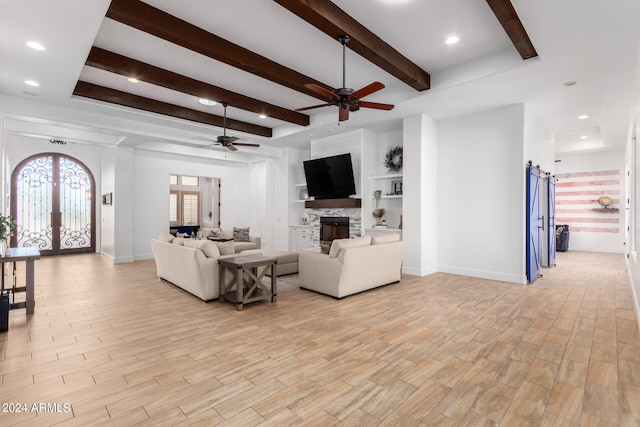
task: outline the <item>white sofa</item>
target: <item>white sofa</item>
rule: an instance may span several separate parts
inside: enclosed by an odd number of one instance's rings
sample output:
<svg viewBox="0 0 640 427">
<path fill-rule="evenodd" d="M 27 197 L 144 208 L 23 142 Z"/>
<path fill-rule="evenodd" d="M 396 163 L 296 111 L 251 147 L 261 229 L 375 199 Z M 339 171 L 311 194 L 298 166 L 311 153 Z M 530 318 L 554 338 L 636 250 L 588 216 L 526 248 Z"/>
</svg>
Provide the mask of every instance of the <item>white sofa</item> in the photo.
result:
<svg viewBox="0 0 640 427">
<path fill-rule="evenodd" d="M 191 247 L 151 238 L 151 245 L 157 268 L 157 276 L 179 287 L 205 301 L 219 298 L 219 270 L 218 259 L 232 257 L 236 254 L 221 255 L 215 243 L 207 240 L 184 239 L 182 243 L 201 247 Z M 232 281 L 232 274 L 226 274 L 227 285 Z M 245 253 L 260 253 L 260 250 L 250 250 Z M 167 233 L 162 233 L 167 237 Z"/>
<path fill-rule="evenodd" d="M 405 243 L 399 240 L 398 234 L 379 236 L 365 236 L 352 239 L 338 239 L 333 241 L 329 254 L 304 251 L 299 253 L 299 273 L 300 287 L 335 297 L 340 298 L 377 287 L 400 281 L 401 277 L 401 267 L 405 249 Z"/>
<path fill-rule="evenodd" d="M 252 249 L 261 249 L 261 237 L 257 236 L 253 236 L 249 236 L 250 242 L 244 242 L 234 241 L 233 245 L 236 253 Z M 208 238 L 213 237 L 213 232 L 217 229 L 207 228 L 203 228 L 200 230 L 203 238 Z M 234 235 L 234 228 L 224 228 L 220 230 L 224 231 L 224 239 L 233 239 Z"/>
</svg>

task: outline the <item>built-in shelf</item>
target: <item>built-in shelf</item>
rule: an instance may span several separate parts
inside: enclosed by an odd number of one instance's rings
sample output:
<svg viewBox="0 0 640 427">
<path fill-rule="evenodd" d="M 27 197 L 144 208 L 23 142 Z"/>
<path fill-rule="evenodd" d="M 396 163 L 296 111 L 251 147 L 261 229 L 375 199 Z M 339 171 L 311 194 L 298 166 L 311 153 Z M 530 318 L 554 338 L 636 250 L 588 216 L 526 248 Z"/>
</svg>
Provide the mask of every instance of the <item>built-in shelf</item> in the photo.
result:
<svg viewBox="0 0 640 427">
<path fill-rule="evenodd" d="M 620 209 L 616 208 L 592 208 L 593 211 L 601 212 L 602 213 L 618 213 Z"/>
<path fill-rule="evenodd" d="M 372 176 L 370 178 L 375 180 L 384 179 L 391 179 L 402 178 L 403 176 L 403 174 L 388 174 L 384 175 L 380 175 Z"/>
<path fill-rule="evenodd" d="M 382 194 L 381 199 L 398 199 L 403 197 L 403 195 L 383 195 Z M 371 196 L 372 199 L 375 199 L 373 198 L 375 197 Z"/>
<path fill-rule="evenodd" d="M 338 199 L 329 199 L 313 200 L 309 200 L 305 202 L 305 207 L 308 208 L 361 208 L 361 199 L 357 198 L 340 198 Z"/>
<path fill-rule="evenodd" d="M 295 184 L 295 187 L 305 187 L 308 185 L 305 183 L 301 183 L 303 184 Z"/>
</svg>

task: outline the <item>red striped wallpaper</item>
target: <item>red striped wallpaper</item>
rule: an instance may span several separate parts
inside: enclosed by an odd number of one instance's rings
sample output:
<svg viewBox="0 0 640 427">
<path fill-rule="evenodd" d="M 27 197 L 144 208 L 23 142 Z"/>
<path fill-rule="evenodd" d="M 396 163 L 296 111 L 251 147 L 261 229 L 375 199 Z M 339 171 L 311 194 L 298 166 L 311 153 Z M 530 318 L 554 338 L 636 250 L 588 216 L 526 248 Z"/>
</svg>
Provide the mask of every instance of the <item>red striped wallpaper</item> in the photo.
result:
<svg viewBox="0 0 640 427">
<path fill-rule="evenodd" d="M 571 232 L 602 233 L 618 233 L 622 231 L 621 222 L 620 197 L 623 179 L 620 170 L 605 170 L 601 171 L 588 171 L 557 174 L 556 193 L 556 224 L 569 224 Z M 603 209 L 598 202 L 599 196 L 609 196 L 613 201 L 613 206 L 607 210 Z"/>
</svg>

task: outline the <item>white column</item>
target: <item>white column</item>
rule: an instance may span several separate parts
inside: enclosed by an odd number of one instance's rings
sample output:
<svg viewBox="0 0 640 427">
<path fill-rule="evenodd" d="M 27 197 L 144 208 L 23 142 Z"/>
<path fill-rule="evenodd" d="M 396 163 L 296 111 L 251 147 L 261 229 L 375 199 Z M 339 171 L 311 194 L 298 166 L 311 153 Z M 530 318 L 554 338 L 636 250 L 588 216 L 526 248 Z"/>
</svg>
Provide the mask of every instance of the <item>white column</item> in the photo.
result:
<svg viewBox="0 0 640 427">
<path fill-rule="evenodd" d="M 424 115 L 406 117 L 403 122 L 403 239 L 406 243 L 406 250 L 403 267 L 403 273 L 412 275 L 423 276 L 437 271 L 437 123 L 429 117 Z"/>
</svg>

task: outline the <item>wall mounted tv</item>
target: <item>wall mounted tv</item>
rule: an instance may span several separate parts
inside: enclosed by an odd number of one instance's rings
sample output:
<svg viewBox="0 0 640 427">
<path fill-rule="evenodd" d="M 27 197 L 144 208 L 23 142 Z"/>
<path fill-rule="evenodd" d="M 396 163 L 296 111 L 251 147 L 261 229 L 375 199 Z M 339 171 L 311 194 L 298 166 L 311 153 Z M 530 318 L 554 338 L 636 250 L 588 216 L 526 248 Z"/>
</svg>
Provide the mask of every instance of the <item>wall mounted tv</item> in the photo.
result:
<svg viewBox="0 0 640 427">
<path fill-rule="evenodd" d="M 349 153 L 339 155 L 309 160 L 303 162 L 307 186 L 307 191 L 310 196 L 316 199 L 328 199 L 347 198 L 352 195 L 356 194 L 351 155 Z"/>
</svg>

